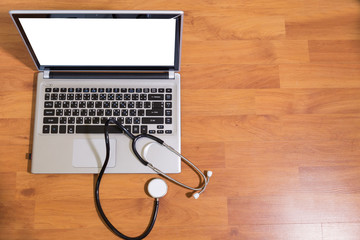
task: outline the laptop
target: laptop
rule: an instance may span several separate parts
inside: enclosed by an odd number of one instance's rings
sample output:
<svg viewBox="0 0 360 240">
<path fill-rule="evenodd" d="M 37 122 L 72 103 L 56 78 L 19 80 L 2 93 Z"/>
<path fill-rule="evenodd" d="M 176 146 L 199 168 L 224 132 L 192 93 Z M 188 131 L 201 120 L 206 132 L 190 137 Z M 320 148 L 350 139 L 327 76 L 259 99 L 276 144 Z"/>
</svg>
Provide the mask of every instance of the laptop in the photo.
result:
<svg viewBox="0 0 360 240">
<path fill-rule="evenodd" d="M 98 173 L 105 158 L 104 123 L 110 118 L 116 119 L 135 135 L 142 133 L 153 134 L 180 152 L 181 144 L 180 99 L 180 63 L 183 15 L 183 11 L 110 11 L 74 10 L 64 11 L 26 10 L 12 10 L 10 14 L 38 70 L 34 121 L 31 173 Z M 110 159 L 106 173 L 155 173 L 139 162 L 131 150 L 130 139 L 114 126 L 110 127 Z M 160 145 L 149 140 L 139 140 L 138 149 L 142 156 L 159 169 L 167 173 L 181 173 L 181 159 Z"/>
</svg>

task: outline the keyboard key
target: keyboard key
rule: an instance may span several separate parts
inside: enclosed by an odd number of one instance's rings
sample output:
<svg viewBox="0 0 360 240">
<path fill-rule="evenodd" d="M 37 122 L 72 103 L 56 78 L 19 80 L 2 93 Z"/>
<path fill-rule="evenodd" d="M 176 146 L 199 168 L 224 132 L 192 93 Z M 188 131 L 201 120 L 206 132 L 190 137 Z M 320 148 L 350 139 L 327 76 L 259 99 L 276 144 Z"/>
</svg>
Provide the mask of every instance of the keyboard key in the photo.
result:
<svg viewBox="0 0 360 240">
<path fill-rule="evenodd" d="M 84 101 L 80 101 L 79 104 L 79 108 L 86 108 L 86 102 Z"/>
<path fill-rule="evenodd" d="M 59 96 L 59 100 L 66 100 L 66 94 L 64 93 L 60 93 Z"/>
<path fill-rule="evenodd" d="M 87 116 L 88 114 L 88 109 L 81 109 L 80 114 L 82 116 Z"/>
<path fill-rule="evenodd" d="M 73 117 L 68 117 L 68 123 L 70 124 L 74 124 L 75 122 L 75 118 Z"/>
<path fill-rule="evenodd" d="M 56 109 L 56 116 L 63 116 L 63 109 Z"/>
<path fill-rule="evenodd" d="M 63 134 L 66 133 L 66 125 L 60 125 L 59 129 L 59 133 Z"/>
<path fill-rule="evenodd" d="M 172 118 L 165 118 L 165 123 L 168 124 L 172 124 Z"/>
<path fill-rule="evenodd" d="M 92 119 L 92 123 L 95 124 L 99 124 L 100 120 L 100 118 L 98 117 L 93 117 Z"/>
<path fill-rule="evenodd" d="M 154 118 L 143 117 L 142 120 L 142 124 L 163 124 L 164 122 L 164 118 L 160 118 L 152 117 Z"/>
<path fill-rule="evenodd" d="M 44 112 L 44 116 L 54 116 L 55 112 L 55 110 L 53 109 L 45 109 Z"/>
<path fill-rule="evenodd" d="M 89 109 L 89 116 L 95 116 L 96 114 L 96 110 L 94 109 Z"/>
<path fill-rule="evenodd" d="M 106 109 L 105 112 L 105 116 L 112 116 L 112 110 L 110 109 Z"/>
<path fill-rule="evenodd" d="M 98 109 L 97 112 L 97 116 L 103 116 L 104 114 L 104 110 L 102 109 Z"/>
<path fill-rule="evenodd" d="M 135 117 L 134 120 L 134 124 L 140 124 L 141 122 L 141 121 L 139 117 Z"/>
<path fill-rule="evenodd" d="M 172 91 L 172 89 L 171 88 L 167 88 L 166 91 L 166 93 L 171 93 Z"/>
<path fill-rule="evenodd" d="M 73 109 L 72 112 L 72 116 L 79 116 L 79 109 Z"/>
<path fill-rule="evenodd" d="M 90 100 L 90 94 L 89 93 L 85 93 L 84 95 L 83 93 L 83 100 Z"/>
<path fill-rule="evenodd" d="M 65 117 L 60 117 L 60 124 L 66 124 L 67 122 L 67 118 Z"/>
<path fill-rule="evenodd" d="M 71 104 L 71 108 L 77 108 L 78 106 L 78 102 L 74 101 L 72 101 Z"/>
<path fill-rule="evenodd" d="M 126 117 L 125 119 L 125 123 L 128 124 L 132 124 L 132 118 L 130 117 Z"/>
<path fill-rule="evenodd" d="M 58 133 L 58 125 L 51 125 L 51 133 Z"/>
<path fill-rule="evenodd" d="M 53 102 L 47 102 L 49 101 L 45 102 L 44 103 L 44 107 L 47 108 L 53 108 Z"/>
<path fill-rule="evenodd" d="M 129 94 L 124 94 L 124 100 L 131 100 L 131 95 Z"/>
<path fill-rule="evenodd" d="M 114 94 L 108 94 L 108 100 L 114 100 L 115 96 Z"/>
<path fill-rule="evenodd" d="M 148 100 L 152 100 L 159 101 L 164 100 L 164 94 L 149 94 L 148 96 Z"/>
<path fill-rule="evenodd" d="M 84 119 L 84 123 L 87 124 L 91 124 L 91 117 L 85 117 Z"/>
<path fill-rule="evenodd" d="M 101 120 L 101 124 L 105 124 L 108 119 L 107 117 L 102 117 Z"/>
<path fill-rule="evenodd" d="M 172 116 L 172 110 L 165 110 L 165 116 Z"/>
<path fill-rule="evenodd" d="M 76 120 L 76 124 L 83 124 L 83 117 L 77 117 Z"/>
<path fill-rule="evenodd" d="M 114 109 L 113 112 L 113 116 L 120 116 L 120 110 L 118 109 Z"/>
<path fill-rule="evenodd" d="M 103 134 L 104 132 L 104 125 L 80 125 L 76 126 L 76 133 L 84 133 L 82 134 L 91 133 L 98 133 Z M 114 126 L 110 125 L 108 128 L 108 132 L 111 133 L 122 133 L 122 130 L 116 126 Z"/>
<path fill-rule="evenodd" d="M 45 88 L 45 92 L 51 92 L 51 88 Z"/>
<path fill-rule="evenodd" d="M 165 97 L 165 99 L 169 101 L 170 100 L 172 100 L 172 94 L 166 94 Z"/>
<path fill-rule="evenodd" d="M 71 110 L 69 109 L 65 109 L 64 114 L 66 116 L 71 116 Z"/>
<path fill-rule="evenodd" d="M 136 108 L 142 108 L 143 107 L 143 103 L 141 102 L 136 102 Z"/>
<path fill-rule="evenodd" d="M 141 133 L 147 133 L 148 127 L 149 126 L 143 125 L 141 127 Z"/>
<path fill-rule="evenodd" d="M 165 102 L 165 108 L 172 108 L 172 102 Z"/>
<path fill-rule="evenodd" d="M 73 134 L 75 131 L 75 126 L 73 125 L 68 125 L 68 129 L 67 133 L 69 134 Z"/>
<path fill-rule="evenodd" d="M 43 128 L 42 133 L 46 134 L 50 132 L 50 126 L 48 125 L 43 125 Z"/>
<path fill-rule="evenodd" d="M 164 103 L 162 102 L 153 102 L 152 104 L 152 108 L 155 109 L 162 109 L 164 107 Z"/>
<path fill-rule="evenodd" d="M 54 107 L 57 108 L 61 108 L 61 104 L 62 106 L 61 101 L 57 101 L 54 103 Z"/>
<path fill-rule="evenodd" d="M 75 100 L 82 100 L 82 94 L 78 94 L 80 93 L 76 94 L 75 95 Z"/>
<path fill-rule="evenodd" d="M 68 93 L 67 96 L 67 100 L 74 100 L 74 94 L 70 93 Z M 69 92 L 70 92 L 70 91 L 69 90 Z"/>
<path fill-rule="evenodd" d="M 172 130 L 165 130 L 165 133 L 168 134 L 172 134 Z"/>
<path fill-rule="evenodd" d="M 43 119 L 43 123 L 46 124 L 58 124 L 59 118 L 57 117 L 44 117 Z"/>
<path fill-rule="evenodd" d="M 163 116 L 164 114 L 164 110 L 162 109 L 153 109 L 151 110 L 146 110 L 146 116 Z"/>
<path fill-rule="evenodd" d="M 134 125 L 132 128 L 132 133 L 137 134 L 139 133 L 139 126 L 138 125 Z"/>
<path fill-rule="evenodd" d="M 51 94 L 51 100 L 58 100 L 58 94 L 53 94 L 55 93 Z"/>
<path fill-rule="evenodd" d="M 69 108 L 70 106 L 70 102 L 68 101 L 64 101 L 63 104 L 63 106 L 61 107 L 65 108 Z"/>
<path fill-rule="evenodd" d="M 106 94 L 103 93 L 99 95 L 99 99 L 102 100 L 106 100 Z"/>
</svg>

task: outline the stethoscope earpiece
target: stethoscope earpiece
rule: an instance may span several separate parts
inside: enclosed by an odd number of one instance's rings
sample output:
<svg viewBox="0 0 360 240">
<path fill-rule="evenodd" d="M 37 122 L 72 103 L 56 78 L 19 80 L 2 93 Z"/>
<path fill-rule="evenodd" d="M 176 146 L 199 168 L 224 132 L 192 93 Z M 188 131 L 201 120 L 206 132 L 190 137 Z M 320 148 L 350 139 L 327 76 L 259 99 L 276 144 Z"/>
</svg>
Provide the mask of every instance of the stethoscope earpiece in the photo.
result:
<svg viewBox="0 0 360 240">
<path fill-rule="evenodd" d="M 149 194 L 154 198 L 160 198 L 166 195 L 168 187 L 164 180 L 163 180 L 159 178 L 155 178 L 150 181 L 147 188 Z"/>
</svg>

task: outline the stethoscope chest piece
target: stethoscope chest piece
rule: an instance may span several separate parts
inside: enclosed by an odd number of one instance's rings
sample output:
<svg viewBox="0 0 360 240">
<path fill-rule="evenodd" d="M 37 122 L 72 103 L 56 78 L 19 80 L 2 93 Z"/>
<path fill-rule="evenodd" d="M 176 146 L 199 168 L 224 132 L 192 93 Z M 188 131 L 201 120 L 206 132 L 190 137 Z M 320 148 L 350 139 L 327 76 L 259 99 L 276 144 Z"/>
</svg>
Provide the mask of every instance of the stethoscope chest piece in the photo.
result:
<svg viewBox="0 0 360 240">
<path fill-rule="evenodd" d="M 155 178 L 150 181 L 147 188 L 149 194 L 154 198 L 160 198 L 166 195 L 167 191 L 167 185 L 164 180 L 163 180 L 159 178 Z"/>
</svg>

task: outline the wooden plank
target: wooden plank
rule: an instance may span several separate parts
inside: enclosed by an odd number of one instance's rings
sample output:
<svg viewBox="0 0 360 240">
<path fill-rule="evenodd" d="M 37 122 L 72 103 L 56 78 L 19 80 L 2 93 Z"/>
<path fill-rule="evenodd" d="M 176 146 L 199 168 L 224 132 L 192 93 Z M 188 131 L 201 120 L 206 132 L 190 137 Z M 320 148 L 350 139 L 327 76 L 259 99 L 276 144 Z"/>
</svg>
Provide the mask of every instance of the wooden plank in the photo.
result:
<svg viewBox="0 0 360 240">
<path fill-rule="evenodd" d="M 360 194 L 354 194 L 349 195 L 345 194 L 308 194 L 289 194 L 254 197 L 243 197 L 229 198 L 228 202 L 229 220 L 229 224 L 279 224 L 290 223 L 294 224 L 311 223 L 320 223 L 325 222 L 329 223 L 346 222 L 360 222 L 359 208 L 357 206 L 360 199 Z"/>
<path fill-rule="evenodd" d="M 254 114 L 255 97 L 253 91 L 245 90 L 228 90 L 230 89 L 222 90 L 218 89 L 198 90 L 186 90 L 186 89 L 182 91 L 182 98 L 187 99 L 191 98 L 191 102 L 189 101 L 184 101 L 182 105 L 182 112 L 184 115 L 197 116 L 211 116 L 222 115 L 220 116 L 232 115 L 236 112 L 238 114 Z M 205 97 L 208 100 L 204 101 Z"/>
<path fill-rule="evenodd" d="M 359 88 L 360 84 L 359 78 L 360 74 L 360 69 L 358 64 L 317 64 L 298 64 L 297 65 L 283 64 L 279 66 L 280 76 L 280 86 L 283 88 Z"/>
<path fill-rule="evenodd" d="M 184 64 L 181 70 L 182 89 L 247 89 L 280 88 L 279 70 L 278 65 L 275 64 L 263 65 L 235 64 L 221 64 L 199 65 L 200 64 L 192 65 L 186 65 Z"/>
<path fill-rule="evenodd" d="M 256 114 L 276 114 L 274 115 L 283 114 L 356 114 L 360 113 L 360 89 L 350 88 L 352 89 L 281 89 L 261 90 L 257 90 L 255 95 L 256 109 Z"/>
<path fill-rule="evenodd" d="M 288 41 L 266 40 L 217 40 L 211 41 L 184 41 L 182 47 L 182 64 L 196 64 L 200 63 L 205 64 L 214 64 L 227 62 L 231 64 L 235 63 L 246 64 L 263 64 L 286 63 L 305 63 L 309 62 L 308 47 L 308 42 L 303 40 Z"/>
<path fill-rule="evenodd" d="M 359 53 L 360 53 L 360 40 L 309 40 L 309 46 L 310 62 L 317 62 L 326 63 L 324 62 L 333 63 L 359 63 L 360 61 Z"/>
<path fill-rule="evenodd" d="M 323 225 L 322 223 L 323 236 L 323 240 L 338 240 L 343 239 L 352 240 L 356 240 L 360 234 L 360 223 L 324 223 Z"/>
</svg>

